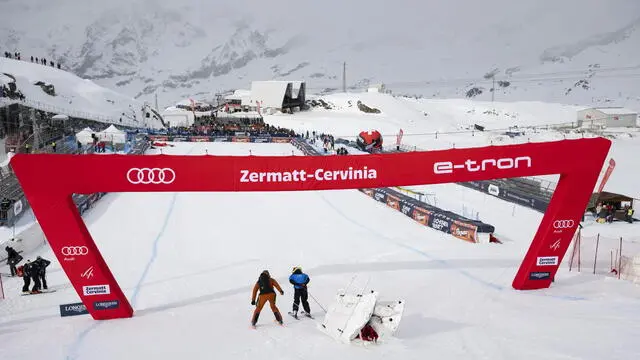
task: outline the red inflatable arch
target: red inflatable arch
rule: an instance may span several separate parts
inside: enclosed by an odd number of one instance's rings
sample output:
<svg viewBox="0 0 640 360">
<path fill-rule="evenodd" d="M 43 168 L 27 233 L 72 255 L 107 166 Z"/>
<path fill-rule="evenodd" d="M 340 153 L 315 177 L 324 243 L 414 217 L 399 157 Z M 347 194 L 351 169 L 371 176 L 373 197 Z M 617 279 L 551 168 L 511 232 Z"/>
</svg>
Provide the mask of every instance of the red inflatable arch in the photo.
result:
<svg viewBox="0 0 640 360">
<path fill-rule="evenodd" d="M 95 320 L 132 317 L 133 310 L 100 253 L 72 200 L 72 193 L 119 192 L 250 191 L 294 191 L 369 188 L 408 185 L 448 183 L 549 174 L 561 174 L 550 204 L 528 251 L 513 281 L 513 288 L 522 290 L 548 288 L 569 245 L 595 185 L 611 144 L 606 138 L 595 138 L 541 143 L 421 152 L 351 156 L 249 156 L 93 155 L 17 154 L 12 159 L 11 164 L 54 253 L 81 299 Z"/>
</svg>

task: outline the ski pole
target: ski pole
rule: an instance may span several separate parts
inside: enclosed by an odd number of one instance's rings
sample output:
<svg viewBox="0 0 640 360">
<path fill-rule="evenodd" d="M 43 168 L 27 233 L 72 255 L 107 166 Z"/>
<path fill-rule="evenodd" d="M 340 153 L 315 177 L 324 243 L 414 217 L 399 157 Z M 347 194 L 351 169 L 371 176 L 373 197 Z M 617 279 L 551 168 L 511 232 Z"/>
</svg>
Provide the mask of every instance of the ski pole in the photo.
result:
<svg viewBox="0 0 640 360">
<path fill-rule="evenodd" d="M 327 311 L 317 300 L 310 292 L 309 295 L 316 303 L 326 314 L 327 312 Z"/>
</svg>

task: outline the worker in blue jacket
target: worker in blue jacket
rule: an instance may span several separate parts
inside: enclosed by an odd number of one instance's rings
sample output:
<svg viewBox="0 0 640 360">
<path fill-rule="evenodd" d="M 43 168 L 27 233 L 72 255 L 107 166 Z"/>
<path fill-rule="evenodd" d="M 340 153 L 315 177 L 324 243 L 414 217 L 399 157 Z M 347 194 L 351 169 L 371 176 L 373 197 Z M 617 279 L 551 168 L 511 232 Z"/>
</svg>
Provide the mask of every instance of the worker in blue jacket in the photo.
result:
<svg viewBox="0 0 640 360">
<path fill-rule="evenodd" d="M 302 268 L 297 266 L 292 269 L 292 273 L 289 278 L 289 282 L 293 285 L 294 289 L 294 295 L 293 312 L 290 314 L 297 318 L 300 301 L 302 301 L 302 304 L 304 311 L 303 315 L 311 317 L 310 311 L 310 307 L 308 301 L 308 295 L 307 284 L 309 283 L 310 279 L 308 275 L 302 272 Z"/>
</svg>

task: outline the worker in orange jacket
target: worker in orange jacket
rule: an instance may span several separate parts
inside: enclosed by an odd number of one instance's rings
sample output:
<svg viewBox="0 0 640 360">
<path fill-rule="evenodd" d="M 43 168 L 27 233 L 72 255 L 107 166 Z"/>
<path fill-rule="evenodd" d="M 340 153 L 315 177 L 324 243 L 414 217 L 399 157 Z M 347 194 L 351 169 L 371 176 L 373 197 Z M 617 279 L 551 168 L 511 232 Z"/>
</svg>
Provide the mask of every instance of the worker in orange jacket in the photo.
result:
<svg viewBox="0 0 640 360">
<path fill-rule="evenodd" d="M 266 302 L 268 301 L 276 319 L 282 326 L 283 320 L 279 310 L 276 305 L 276 294 L 274 288 L 277 289 L 282 296 L 284 293 L 278 282 L 272 278 L 267 270 L 264 270 L 260 275 L 258 280 L 255 285 L 252 292 L 252 299 L 251 304 L 256 306 L 251 322 L 252 326 L 255 327 L 262 309 Z M 259 289 L 260 293 L 256 304 L 256 295 Z"/>
</svg>

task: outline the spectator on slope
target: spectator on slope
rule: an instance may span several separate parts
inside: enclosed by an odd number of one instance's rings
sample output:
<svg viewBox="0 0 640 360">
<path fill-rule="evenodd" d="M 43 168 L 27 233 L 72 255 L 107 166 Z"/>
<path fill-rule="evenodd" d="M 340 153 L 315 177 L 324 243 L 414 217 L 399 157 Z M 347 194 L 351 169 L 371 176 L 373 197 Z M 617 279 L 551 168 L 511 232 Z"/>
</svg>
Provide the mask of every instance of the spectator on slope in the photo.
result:
<svg viewBox="0 0 640 360">
<path fill-rule="evenodd" d="M 42 285 L 42 289 L 47 290 L 48 288 L 46 280 L 46 269 L 50 264 L 51 262 L 39 256 L 37 256 L 37 258 L 34 262 L 35 264 L 36 262 L 39 270 L 37 276 Z"/>
<path fill-rule="evenodd" d="M 285 295 L 279 284 L 275 279 L 271 278 L 268 270 L 264 270 L 260 275 L 258 280 L 254 286 L 252 293 L 252 299 L 251 304 L 256 305 L 251 322 L 252 326 L 255 327 L 262 309 L 266 302 L 269 302 L 272 311 L 276 319 L 282 326 L 283 320 L 279 310 L 276 305 L 276 294 L 273 288 L 275 288 L 279 291 L 281 295 Z M 259 289 L 261 294 L 259 294 L 257 304 L 256 303 L 256 295 Z"/>
<path fill-rule="evenodd" d="M 5 249 L 7 252 L 8 257 L 7 260 L 7 264 L 9 265 L 10 269 L 11 276 L 15 276 L 17 272 L 16 264 L 20 262 L 22 259 L 22 257 L 16 250 L 9 246 L 6 246 Z"/>
<path fill-rule="evenodd" d="M 302 305 L 304 310 L 303 315 L 310 317 L 310 307 L 308 301 L 308 293 L 307 286 L 310 281 L 310 279 L 308 275 L 302 272 L 301 267 L 295 267 L 292 269 L 292 273 L 289 278 L 289 282 L 293 285 L 294 289 L 294 298 L 292 315 L 297 318 L 298 311 L 300 302 L 302 301 Z"/>
<path fill-rule="evenodd" d="M 32 63 L 33 61 L 34 63 L 34 58 L 32 55 L 30 59 Z"/>
<path fill-rule="evenodd" d="M 34 262 L 30 262 L 30 267 L 29 272 L 31 279 L 32 280 L 34 284 L 31 291 L 32 294 L 36 294 L 41 292 L 41 288 L 40 275 L 41 270 L 40 263 L 39 263 L 35 261 Z"/>
<path fill-rule="evenodd" d="M 633 219 L 634 209 L 631 207 L 627 205 L 625 209 L 625 218 L 628 223 L 633 223 Z"/>
<path fill-rule="evenodd" d="M 606 220 L 608 223 L 612 223 L 613 222 L 614 214 L 615 210 L 612 204 L 608 204 L 607 207 L 607 211 Z"/>
<path fill-rule="evenodd" d="M 35 62 L 38 63 L 39 63 L 39 60 L 36 56 L 35 58 Z"/>
<path fill-rule="evenodd" d="M 57 145 L 55 141 L 54 142 L 53 141 L 51 145 L 52 147 L 52 152 L 55 153 L 56 153 Z"/>
<path fill-rule="evenodd" d="M 18 268 L 18 270 L 23 278 L 23 282 L 24 282 L 22 290 L 23 293 L 29 293 L 29 289 L 31 281 L 31 275 L 32 267 L 31 263 L 28 259 L 25 264 L 22 266 Z"/>
<path fill-rule="evenodd" d="M 57 64 L 57 68 L 60 69 L 61 69 L 61 65 L 59 61 Z"/>
</svg>

